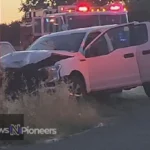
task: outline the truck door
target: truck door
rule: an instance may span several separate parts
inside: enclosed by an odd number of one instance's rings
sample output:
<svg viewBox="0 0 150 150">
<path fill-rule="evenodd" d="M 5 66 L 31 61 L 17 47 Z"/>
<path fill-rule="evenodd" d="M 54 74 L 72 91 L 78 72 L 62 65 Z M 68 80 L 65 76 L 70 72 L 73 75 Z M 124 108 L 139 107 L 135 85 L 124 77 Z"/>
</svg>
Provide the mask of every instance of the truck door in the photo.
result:
<svg viewBox="0 0 150 150">
<path fill-rule="evenodd" d="M 101 90 L 117 88 L 123 88 L 135 85 L 137 85 L 141 84 L 139 70 L 136 58 L 136 46 L 131 46 L 130 37 L 131 28 L 130 26 L 132 25 L 120 25 L 109 30 L 98 38 L 91 44 L 90 48 L 86 50 L 85 55 L 87 59 L 88 66 L 89 72 L 89 77 L 92 91 L 93 90 Z"/>
<path fill-rule="evenodd" d="M 145 83 L 150 82 L 150 22 L 146 22 L 148 23 L 141 23 L 138 25 L 134 26 L 134 33 L 133 35 L 135 40 L 135 44 L 138 45 L 137 48 L 137 59 L 139 67 L 142 83 Z"/>
</svg>

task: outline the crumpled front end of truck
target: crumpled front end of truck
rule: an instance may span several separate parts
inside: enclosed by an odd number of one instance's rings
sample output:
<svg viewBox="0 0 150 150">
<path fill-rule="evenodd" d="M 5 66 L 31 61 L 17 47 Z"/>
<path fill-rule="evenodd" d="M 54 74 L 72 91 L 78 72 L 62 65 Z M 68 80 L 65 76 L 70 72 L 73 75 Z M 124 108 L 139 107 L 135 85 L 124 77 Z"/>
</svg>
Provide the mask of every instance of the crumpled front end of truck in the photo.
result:
<svg viewBox="0 0 150 150">
<path fill-rule="evenodd" d="M 44 51 L 42 52 L 15 52 L 15 54 L 10 54 L 0 59 L 2 65 L 3 71 L 2 75 L 3 74 L 5 74 L 6 75 L 0 79 L 4 78 L 3 79 L 3 82 L 5 82 L 5 95 L 11 97 L 11 99 L 15 99 L 19 97 L 20 94 L 34 94 L 38 93 L 38 89 L 43 88 L 44 88 L 48 91 L 54 91 L 55 89 L 55 85 L 59 80 L 59 74 L 61 67 L 58 63 L 57 65 L 56 62 L 58 62 L 63 59 L 69 58 L 74 56 L 63 53 L 65 54 L 61 54 L 57 52 Z"/>
</svg>

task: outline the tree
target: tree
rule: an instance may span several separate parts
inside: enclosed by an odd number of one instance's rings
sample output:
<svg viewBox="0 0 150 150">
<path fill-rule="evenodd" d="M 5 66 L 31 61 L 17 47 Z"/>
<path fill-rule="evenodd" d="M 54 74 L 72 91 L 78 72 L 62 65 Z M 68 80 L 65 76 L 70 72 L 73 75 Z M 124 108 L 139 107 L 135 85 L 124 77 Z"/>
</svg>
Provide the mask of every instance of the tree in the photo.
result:
<svg viewBox="0 0 150 150">
<path fill-rule="evenodd" d="M 0 40 L 3 41 L 7 41 L 11 43 L 12 45 L 16 46 L 20 45 L 20 22 L 16 21 L 17 22 L 11 22 L 13 23 L 6 25 L 8 24 L 0 24 L 0 32 L 1 30 L 0 35 Z"/>
<path fill-rule="evenodd" d="M 131 0 L 130 4 L 133 9 L 138 10 L 143 10 L 141 11 L 145 10 L 149 12 L 150 12 L 149 5 L 150 7 L 150 0 Z"/>
<path fill-rule="evenodd" d="M 108 1 L 111 1 L 109 0 L 26 0 L 26 1 L 21 3 L 20 11 L 27 12 L 33 8 L 37 9 L 42 8 L 46 8 L 48 6 L 57 7 L 55 6 L 64 5 L 71 5 L 77 2 L 82 2 L 84 1 L 89 2 L 93 4 L 100 5 L 100 6 L 103 5 L 107 4 Z"/>
<path fill-rule="evenodd" d="M 26 0 L 25 2 L 21 2 L 21 4 L 20 11 L 27 12 L 33 8 L 35 9 L 46 8 L 49 6 L 55 7 L 60 5 L 71 4 L 75 2 L 77 0 Z"/>
<path fill-rule="evenodd" d="M 129 13 L 128 12 L 129 17 L 129 21 L 149 21 L 150 19 L 150 10 L 149 8 L 150 4 L 150 0 L 125 0 L 128 7 Z"/>
<path fill-rule="evenodd" d="M 26 0 L 25 2 L 21 2 L 21 6 L 19 10 L 23 12 L 27 12 L 33 8 L 37 9 L 38 8 L 43 8 L 47 7 L 47 2 L 46 4 L 47 0 Z"/>
</svg>

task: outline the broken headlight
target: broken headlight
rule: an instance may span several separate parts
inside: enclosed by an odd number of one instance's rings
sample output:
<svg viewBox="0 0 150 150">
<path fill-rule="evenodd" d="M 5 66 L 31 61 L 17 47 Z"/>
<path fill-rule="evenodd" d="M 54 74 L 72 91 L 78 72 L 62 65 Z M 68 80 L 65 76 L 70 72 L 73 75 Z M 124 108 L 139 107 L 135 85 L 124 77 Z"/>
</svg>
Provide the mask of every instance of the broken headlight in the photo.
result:
<svg viewBox="0 0 150 150">
<path fill-rule="evenodd" d="M 60 78 L 60 73 L 61 65 L 57 64 L 59 65 L 56 65 L 49 67 L 42 68 L 37 71 L 42 71 L 45 75 L 44 74 L 45 77 L 45 81 L 48 82 L 54 82 L 59 80 Z"/>
</svg>

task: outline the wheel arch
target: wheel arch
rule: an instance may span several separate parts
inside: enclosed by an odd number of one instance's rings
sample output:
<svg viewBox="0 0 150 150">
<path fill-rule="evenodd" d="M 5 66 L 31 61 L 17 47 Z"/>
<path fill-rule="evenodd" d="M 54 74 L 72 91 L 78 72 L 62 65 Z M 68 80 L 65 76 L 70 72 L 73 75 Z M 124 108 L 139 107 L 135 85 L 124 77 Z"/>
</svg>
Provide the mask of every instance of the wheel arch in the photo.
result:
<svg viewBox="0 0 150 150">
<path fill-rule="evenodd" d="M 87 86 L 86 81 L 83 75 L 80 71 L 76 70 L 73 70 L 68 77 L 69 78 L 71 78 L 71 76 L 77 76 L 81 79 L 83 80 L 86 90 L 87 92 Z"/>
</svg>

